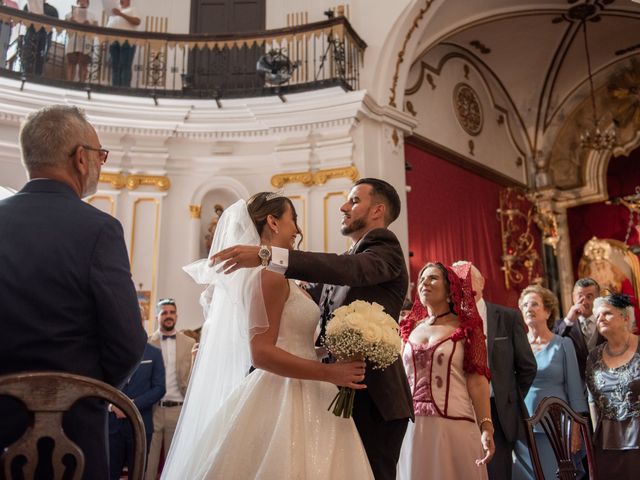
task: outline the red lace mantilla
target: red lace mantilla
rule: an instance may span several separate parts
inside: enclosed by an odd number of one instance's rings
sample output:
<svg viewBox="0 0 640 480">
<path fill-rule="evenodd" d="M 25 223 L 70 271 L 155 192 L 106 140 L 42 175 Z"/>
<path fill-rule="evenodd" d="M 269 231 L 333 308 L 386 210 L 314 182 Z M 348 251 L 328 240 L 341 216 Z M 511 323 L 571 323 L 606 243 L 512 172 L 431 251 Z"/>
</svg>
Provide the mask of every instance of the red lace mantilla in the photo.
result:
<svg viewBox="0 0 640 480">
<path fill-rule="evenodd" d="M 487 352 L 482 320 L 477 310 L 474 296 L 475 294 L 471 285 L 470 263 L 464 263 L 451 267 L 445 266 L 450 287 L 449 296 L 453 305 L 453 311 L 459 318 L 460 326 L 452 336 L 453 341 L 465 340 L 463 367 L 465 372 L 483 374 L 489 381 L 491 377 L 487 362 Z M 400 330 L 403 341 L 407 342 L 410 334 L 418 321 L 428 316 L 427 309 L 421 303 L 417 294 L 411 311 L 400 324 Z"/>
</svg>

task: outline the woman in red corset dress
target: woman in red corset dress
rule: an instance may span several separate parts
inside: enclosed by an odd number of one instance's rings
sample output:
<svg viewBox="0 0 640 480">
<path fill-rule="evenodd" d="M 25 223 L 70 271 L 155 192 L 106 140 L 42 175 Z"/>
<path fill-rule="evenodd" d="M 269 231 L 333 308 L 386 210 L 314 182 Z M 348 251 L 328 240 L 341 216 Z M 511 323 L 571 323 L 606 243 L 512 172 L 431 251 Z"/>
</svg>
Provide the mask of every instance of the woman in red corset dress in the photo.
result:
<svg viewBox="0 0 640 480">
<path fill-rule="evenodd" d="M 403 443 L 398 470 L 398 480 L 418 479 L 487 479 L 486 465 L 495 451 L 489 401 L 489 375 L 485 338 L 482 328 L 482 321 L 476 309 L 468 265 L 462 265 L 454 270 L 439 263 L 427 263 L 418 276 L 418 298 L 411 312 L 400 325 L 404 341 L 403 360 L 412 392 L 416 419 L 415 424 L 410 424 Z"/>
</svg>

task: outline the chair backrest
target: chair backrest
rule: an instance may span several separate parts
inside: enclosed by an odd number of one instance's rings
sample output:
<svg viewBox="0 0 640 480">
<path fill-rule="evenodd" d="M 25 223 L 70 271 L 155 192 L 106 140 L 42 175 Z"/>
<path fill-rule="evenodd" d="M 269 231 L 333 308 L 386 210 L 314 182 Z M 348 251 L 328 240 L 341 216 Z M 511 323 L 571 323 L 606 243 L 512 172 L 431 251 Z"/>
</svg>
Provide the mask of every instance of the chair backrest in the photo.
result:
<svg viewBox="0 0 640 480">
<path fill-rule="evenodd" d="M 131 422 L 134 440 L 134 456 L 129 478 L 135 480 L 143 479 L 146 448 L 146 441 L 143 421 L 136 407 L 128 397 L 114 387 L 94 379 L 72 374 L 57 372 L 31 372 L 0 376 L 0 394 L 16 398 L 24 404 L 26 409 L 34 414 L 33 422 L 18 440 L 0 453 L 0 477 L 10 479 L 12 462 L 22 456 L 24 478 L 28 479 L 33 478 L 39 461 L 38 454 L 38 443 L 41 439 L 48 438 L 52 440 L 54 446 L 51 456 L 55 479 L 62 478 L 67 467 L 64 463 L 69 456 L 74 457 L 76 467 L 71 478 L 78 480 L 82 477 L 85 462 L 83 453 L 79 447 L 67 437 L 62 428 L 63 414 L 71 408 L 78 400 L 91 397 L 105 400 L 121 409 Z"/>
<path fill-rule="evenodd" d="M 556 459 L 558 467 L 556 477 L 561 480 L 572 480 L 576 478 L 578 472 L 572 460 L 571 447 L 571 434 L 576 425 L 580 430 L 583 443 L 586 451 L 589 469 L 589 479 L 597 480 L 591 438 L 591 431 L 589 427 L 588 419 L 574 412 L 564 400 L 556 397 L 546 397 L 539 403 L 533 416 L 525 420 L 527 437 L 529 444 L 531 457 L 535 475 L 537 480 L 545 480 L 534 433 L 534 426 L 540 424 L 550 443 Z"/>
</svg>

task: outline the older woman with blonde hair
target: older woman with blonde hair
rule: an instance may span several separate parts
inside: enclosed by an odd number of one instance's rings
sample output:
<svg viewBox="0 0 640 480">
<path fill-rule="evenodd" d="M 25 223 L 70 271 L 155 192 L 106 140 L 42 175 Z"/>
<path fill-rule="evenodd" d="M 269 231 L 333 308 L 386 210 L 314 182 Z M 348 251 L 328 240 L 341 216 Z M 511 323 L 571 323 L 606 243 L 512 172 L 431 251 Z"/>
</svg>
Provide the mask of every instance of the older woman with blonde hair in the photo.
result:
<svg viewBox="0 0 640 480">
<path fill-rule="evenodd" d="M 629 312 L 632 303 L 627 295 L 614 294 L 596 299 L 594 309 L 599 332 L 607 341 L 591 351 L 587 360 L 586 375 L 592 419 L 595 423 L 594 447 L 598 474 L 600 478 L 632 478 L 638 475 L 640 468 L 640 347 L 638 337 L 632 333 L 629 318 Z"/>
<path fill-rule="evenodd" d="M 530 285 L 522 291 L 518 303 L 528 329 L 528 339 L 535 356 L 538 370 L 532 385 L 524 400 L 529 413 L 533 413 L 542 399 L 549 396 L 557 397 L 567 402 L 573 410 L 580 413 L 587 412 L 587 404 L 574 347 L 571 339 L 554 334 L 551 329 L 559 316 L 558 301 L 556 297 L 550 290 L 538 285 Z M 557 463 L 550 442 L 540 427 L 534 431 L 545 478 L 556 478 Z M 528 448 L 525 441 L 519 440 L 516 445 L 516 458 L 513 471 L 513 479 L 534 479 L 534 474 Z M 574 429 L 571 448 L 573 453 L 577 453 L 581 445 L 578 429 Z"/>
</svg>

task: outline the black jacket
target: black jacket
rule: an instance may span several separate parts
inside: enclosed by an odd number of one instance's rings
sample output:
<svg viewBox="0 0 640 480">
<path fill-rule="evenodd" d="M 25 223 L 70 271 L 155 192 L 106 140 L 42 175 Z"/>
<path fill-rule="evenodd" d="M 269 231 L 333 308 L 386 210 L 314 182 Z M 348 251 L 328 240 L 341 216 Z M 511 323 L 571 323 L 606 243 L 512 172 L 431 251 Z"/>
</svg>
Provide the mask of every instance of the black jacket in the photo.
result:
<svg viewBox="0 0 640 480">
<path fill-rule="evenodd" d="M 39 179 L 28 182 L 22 190 L 13 196 L 0 201 L 0 303 L 4 311 L 0 318 L 0 329 L 7 334 L 0 336 L 0 374 L 39 370 L 55 370 L 92 377 L 118 387 L 138 364 L 146 343 L 146 335 L 142 327 L 136 292 L 131 277 L 129 262 L 121 226 L 118 220 L 82 201 L 70 187 L 58 181 Z M 106 406 L 101 402 L 90 400 L 77 405 L 65 419 L 65 429 L 72 440 L 77 441 L 85 453 L 86 465 L 84 478 L 99 479 L 108 477 L 106 446 Z M 12 443 L 24 429 L 26 417 L 14 408 L 16 404 L 5 399 L 0 405 L 0 448 Z"/>
</svg>

